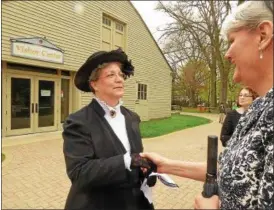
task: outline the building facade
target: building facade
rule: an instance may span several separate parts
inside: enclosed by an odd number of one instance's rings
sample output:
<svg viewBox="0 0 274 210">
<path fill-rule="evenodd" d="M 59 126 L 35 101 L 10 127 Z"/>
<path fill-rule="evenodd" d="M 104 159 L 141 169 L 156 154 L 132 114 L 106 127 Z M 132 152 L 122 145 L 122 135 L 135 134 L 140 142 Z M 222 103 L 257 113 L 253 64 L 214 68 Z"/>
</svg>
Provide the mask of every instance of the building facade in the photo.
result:
<svg viewBox="0 0 274 210">
<path fill-rule="evenodd" d="M 137 11 L 129 1 L 2 1 L 2 136 L 9 136 L 54 131 L 62 130 L 62 123 L 69 114 L 90 103 L 93 94 L 78 91 L 73 84 L 74 74 L 91 54 L 99 50 L 111 50 L 121 47 L 128 55 L 135 67 L 135 75 L 125 82 L 124 106 L 138 113 L 143 121 L 171 116 L 171 88 L 172 82 L 171 69 L 157 44 Z"/>
</svg>

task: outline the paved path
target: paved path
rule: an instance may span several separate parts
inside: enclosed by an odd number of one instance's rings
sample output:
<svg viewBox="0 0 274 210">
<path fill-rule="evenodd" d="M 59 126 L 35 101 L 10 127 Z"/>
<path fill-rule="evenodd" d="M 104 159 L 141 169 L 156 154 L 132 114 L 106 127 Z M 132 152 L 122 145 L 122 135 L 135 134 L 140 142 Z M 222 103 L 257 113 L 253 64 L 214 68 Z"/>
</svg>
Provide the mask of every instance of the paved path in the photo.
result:
<svg viewBox="0 0 274 210">
<path fill-rule="evenodd" d="M 59 132 L 52 136 L 46 134 L 50 140 L 18 145 L 10 144 L 3 144 L 3 152 L 6 154 L 7 158 L 2 165 L 2 209 L 43 209 L 56 208 L 63 209 L 70 184 L 66 174 L 62 150 L 62 140 Z M 171 158 L 192 161 L 206 161 L 207 135 L 219 135 L 221 126 L 218 122 L 218 115 L 208 114 L 195 114 L 209 118 L 214 122 L 209 124 L 187 129 L 163 136 L 144 140 L 145 151 L 151 151 L 159 153 Z M 195 195 L 201 192 L 203 183 L 190 180 L 179 177 L 172 176 L 180 188 L 176 189 L 168 188 L 159 182 L 153 190 L 153 196 L 156 209 L 186 209 L 193 208 L 193 203 Z M 220 143 L 218 148 L 222 149 Z"/>
</svg>

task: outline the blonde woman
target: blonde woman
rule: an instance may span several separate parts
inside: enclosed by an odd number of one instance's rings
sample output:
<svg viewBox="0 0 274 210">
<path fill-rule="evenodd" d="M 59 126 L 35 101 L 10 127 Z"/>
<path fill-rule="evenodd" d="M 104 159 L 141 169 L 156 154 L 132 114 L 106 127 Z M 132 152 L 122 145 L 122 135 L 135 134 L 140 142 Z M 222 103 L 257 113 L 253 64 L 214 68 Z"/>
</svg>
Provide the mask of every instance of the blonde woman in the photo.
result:
<svg viewBox="0 0 274 210">
<path fill-rule="evenodd" d="M 203 198 L 200 193 L 196 198 L 194 204 L 195 209 L 274 209 L 274 195 L 273 152 L 274 148 L 273 143 L 274 136 L 273 127 L 273 42 L 273 1 L 247 1 L 238 6 L 234 13 L 227 17 L 223 30 L 229 41 L 230 46 L 225 56 L 231 63 L 235 64 L 236 68 L 233 77 L 235 82 L 240 83 L 253 89 L 261 97 L 255 100 L 239 121 L 235 131 L 231 137 L 227 146 L 219 158 L 218 184 L 219 190 L 219 196 L 214 196 L 210 198 Z M 152 160 L 158 167 L 158 172 L 173 174 L 179 176 L 201 181 L 205 181 L 206 167 L 206 163 L 194 163 L 181 161 L 171 160 L 154 153 L 147 153 L 142 155 Z"/>
</svg>

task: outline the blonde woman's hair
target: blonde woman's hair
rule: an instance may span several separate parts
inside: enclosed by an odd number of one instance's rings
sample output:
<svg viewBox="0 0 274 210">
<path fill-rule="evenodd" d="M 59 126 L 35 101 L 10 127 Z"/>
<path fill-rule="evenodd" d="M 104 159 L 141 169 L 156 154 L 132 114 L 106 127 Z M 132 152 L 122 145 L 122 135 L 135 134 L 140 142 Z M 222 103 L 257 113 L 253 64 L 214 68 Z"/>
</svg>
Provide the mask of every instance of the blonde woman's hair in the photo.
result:
<svg viewBox="0 0 274 210">
<path fill-rule="evenodd" d="M 240 30 L 244 28 L 249 29 L 251 30 L 256 28 L 261 22 L 265 21 L 269 21 L 273 22 L 273 1 L 246 1 L 237 7 L 231 14 L 227 16 L 223 24 L 223 25 L 221 33 L 225 38 L 230 32 L 234 32 Z"/>
</svg>

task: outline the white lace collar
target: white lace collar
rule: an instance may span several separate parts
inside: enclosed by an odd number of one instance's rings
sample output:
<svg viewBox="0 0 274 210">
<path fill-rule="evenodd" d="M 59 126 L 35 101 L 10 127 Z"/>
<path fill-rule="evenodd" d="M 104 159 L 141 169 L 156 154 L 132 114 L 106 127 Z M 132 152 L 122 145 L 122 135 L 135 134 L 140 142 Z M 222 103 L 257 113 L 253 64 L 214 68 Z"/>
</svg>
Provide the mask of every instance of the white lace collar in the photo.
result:
<svg viewBox="0 0 274 210">
<path fill-rule="evenodd" d="M 103 101 L 96 97 L 94 97 L 104 110 L 106 115 L 107 115 L 113 118 L 118 114 L 116 113 L 120 113 L 120 108 L 123 103 L 124 102 L 120 99 L 118 104 L 116 106 L 112 107 L 108 105 L 105 101 Z"/>
</svg>

